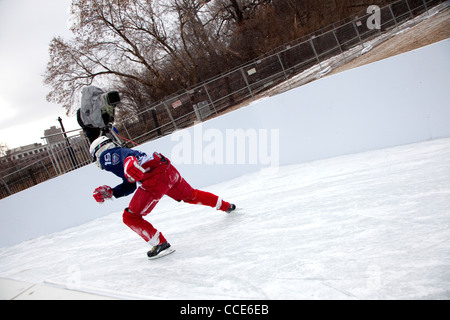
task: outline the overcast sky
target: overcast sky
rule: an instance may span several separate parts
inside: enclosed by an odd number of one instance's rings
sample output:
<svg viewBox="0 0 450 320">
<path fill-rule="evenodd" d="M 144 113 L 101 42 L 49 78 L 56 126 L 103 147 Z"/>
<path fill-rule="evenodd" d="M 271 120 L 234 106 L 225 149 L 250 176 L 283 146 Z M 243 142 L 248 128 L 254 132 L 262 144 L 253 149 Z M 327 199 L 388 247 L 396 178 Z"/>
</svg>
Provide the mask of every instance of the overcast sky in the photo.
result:
<svg viewBox="0 0 450 320">
<path fill-rule="evenodd" d="M 71 35 L 69 28 L 69 11 L 71 0 L 0 0 L 0 143 L 5 143 L 12 148 L 37 142 L 42 143 L 42 137 L 45 129 L 55 126 L 60 127 L 57 118 L 61 117 L 66 130 L 79 129 L 75 118 L 68 118 L 65 114 L 65 110 L 59 105 L 46 102 L 46 96 L 50 89 L 43 84 L 43 77 L 49 57 L 48 50 L 51 39 L 57 35 L 68 39 Z"/>
</svg>

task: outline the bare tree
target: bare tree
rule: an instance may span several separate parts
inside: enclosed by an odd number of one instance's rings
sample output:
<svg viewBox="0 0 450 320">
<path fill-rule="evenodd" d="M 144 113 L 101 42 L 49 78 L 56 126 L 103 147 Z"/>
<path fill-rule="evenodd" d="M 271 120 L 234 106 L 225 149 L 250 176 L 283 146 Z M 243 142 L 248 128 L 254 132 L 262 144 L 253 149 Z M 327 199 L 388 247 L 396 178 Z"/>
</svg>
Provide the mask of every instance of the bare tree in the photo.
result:
<svg viewBox="0 0 450 320">
<path fill-rule="evenodd" d="M 49 53 L 50 57 L 44 79 L 51 89 L 47 97 L 49 101 L 61 104 L 70 114 L 78 108 L 79 95 L 83 86 L 94 84 L 107 88 L 113 85 L 125 94 L 124 101 L 134 113 L 140 108 L 182 89 L 194 86 L 200 82 L 228 70 L 269 51 L 282 44 L 337 21 L 361 9 L 367 4 L 382 4 L 389 0 L 360 0 L 356 8 L 354 1 L 346 0 L 158 0 L 73 0 L 71 9 L 73 38 L 67 40 L 57 37 L 51 41 Z"/>
<path fill-rule="evenodd" d="M 159 6 L 156 1 L 146 0 L 110 1 L 106 0 L 74 0 L 72 4 L 72 14 L 74 22 L 72 29 L 75 37 L 68 41 L 55 37 L 50 44 L 50 61 L 47 66 L 44 82 L 52 87 L 47 100 L 61 104 L 70 112 L 74 109 L 79 89 L 84 86 L 92 84 L 94 80 L 107 82 L 114 78 L 130 79 L 137 82 L 151 90 L 157 85 L 159 90 L 168 93 L 170 88 L 165 87 L 162 74 L 159 65 L 166 55 L 170 55 L 183 68 L 185 62 L 177 56 L 177 46 L 169 35 L 163 22 L 164 14 L 163 7 Z"/>
</svg>

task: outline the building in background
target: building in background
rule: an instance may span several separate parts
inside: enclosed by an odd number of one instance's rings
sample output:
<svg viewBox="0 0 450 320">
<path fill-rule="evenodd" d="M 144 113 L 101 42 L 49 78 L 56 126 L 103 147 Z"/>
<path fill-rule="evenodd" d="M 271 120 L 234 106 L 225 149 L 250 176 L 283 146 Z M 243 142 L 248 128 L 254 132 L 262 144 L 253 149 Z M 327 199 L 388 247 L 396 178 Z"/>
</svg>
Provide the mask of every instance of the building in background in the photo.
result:
<svg viewBox="0 0 450 320">
<path fill-rule="evenodd" d="M 31 162 L 39 160 L 48 156 L 47 146 L 43 145 L 40 143 L 35 143 L 11 149 L 6 151 L 6 155 L 1 158 L 1 163 L 4 164 L 10 163 L 23 164 L 25 165 Z"/>
<path fill-rule="evenodd" d="M 47 145 L 57 145 L 61 144 L 61 145 L 65 144 L 65 139 L 61 128 L 57 128 L 55 125 L 44 131 L 44 137 L 46 141 Z"/>
</svg>

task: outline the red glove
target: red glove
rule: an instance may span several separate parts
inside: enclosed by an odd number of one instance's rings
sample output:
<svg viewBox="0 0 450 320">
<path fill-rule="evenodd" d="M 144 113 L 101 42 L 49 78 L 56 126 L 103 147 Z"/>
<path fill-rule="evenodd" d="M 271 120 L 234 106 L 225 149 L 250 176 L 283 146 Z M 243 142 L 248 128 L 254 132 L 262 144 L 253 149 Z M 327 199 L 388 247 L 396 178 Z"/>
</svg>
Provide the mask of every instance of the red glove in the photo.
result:
<svg viewBox="0 0 450 320">
<path fill-rule="evenodd" d="M 124 166 L 124 172 L 125 176 L 130 183 L 131 183 L 142 180 L 144 176 L 145 172 L 145 169 L 140 166 L 135 156 L 130 156 L 125 159 Z"/>
<path fill-rule="evenodd" d="M 93 193 L 93 196 L 98 203 L 102 203 L 106 200 L 104 199 L 111 199 L 113 196 L 113 191 L 111 187 L 105 185 L 95 189 Z"/>
</svg>

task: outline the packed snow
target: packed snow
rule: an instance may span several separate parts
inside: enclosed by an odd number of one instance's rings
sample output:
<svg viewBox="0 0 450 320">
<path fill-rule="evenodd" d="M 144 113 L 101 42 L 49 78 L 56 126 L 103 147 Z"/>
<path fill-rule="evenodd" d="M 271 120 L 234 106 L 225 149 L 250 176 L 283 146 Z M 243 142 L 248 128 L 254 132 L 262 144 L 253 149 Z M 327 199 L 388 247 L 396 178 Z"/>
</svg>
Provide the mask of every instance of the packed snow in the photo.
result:
<svg viewBox="0 0 450 320">
<path fill-rule="evenodd" d="M 0 276 L 35 283 L 43 283 L 124 298 L 176 299 L 450 299 L 450 145 L 450 138 L 433 141 L 368 152 L 256 172 L 206 188 L 239 205 L 240 210 L 229 215 L 209 208 L 179 203 L 165 197 L 147 218 L 162 232 L 177 251 L 169 256 L 150 262 L 146 257 L 147 245 L 122 223 L 121 212 L 116 212 L 83 225 L 0 249 Z"/>
</svg>

